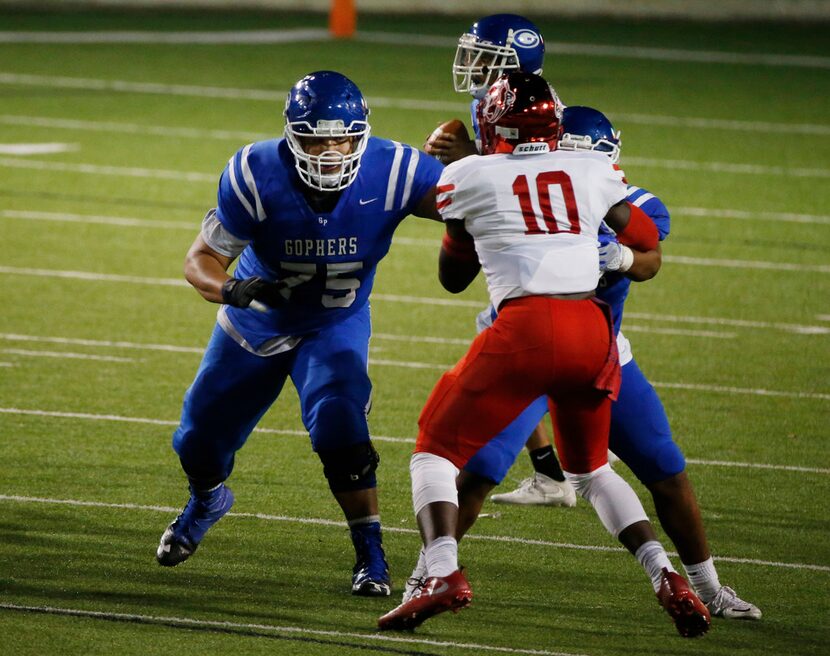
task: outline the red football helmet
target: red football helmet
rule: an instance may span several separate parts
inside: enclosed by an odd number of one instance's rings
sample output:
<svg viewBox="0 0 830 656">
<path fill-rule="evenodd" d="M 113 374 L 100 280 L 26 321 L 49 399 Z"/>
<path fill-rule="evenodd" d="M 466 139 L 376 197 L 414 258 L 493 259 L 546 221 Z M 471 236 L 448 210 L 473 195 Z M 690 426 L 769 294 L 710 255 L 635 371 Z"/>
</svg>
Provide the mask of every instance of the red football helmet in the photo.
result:
<svg viewBox="0 0 830 656">
<path fill-rule="evenodd" d="M 563 107 L 554 89 L 540 75 L 515 71 L 502 76 L 492 85 L 486 95 L 477 105 L 476 112 L 480 130 L 482 154 L 510 153 L 527 154 L 555 150 L 560 136 Z"/>
</svg>

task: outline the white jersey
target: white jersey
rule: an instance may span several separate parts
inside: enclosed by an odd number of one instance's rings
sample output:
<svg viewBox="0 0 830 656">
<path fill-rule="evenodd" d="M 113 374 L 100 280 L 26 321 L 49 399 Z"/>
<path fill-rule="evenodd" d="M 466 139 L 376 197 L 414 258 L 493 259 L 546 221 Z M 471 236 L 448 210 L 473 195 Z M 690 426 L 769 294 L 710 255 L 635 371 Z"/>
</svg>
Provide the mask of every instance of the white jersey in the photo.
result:
<svg viewBox="0 0 830 656">
<path fill-rule="evenodd" d="M 600 277 L 597 235 L 600 224 L 612 206 L 625 199 L 628 192 L 621 171 L 615 169 L 606 154 L 594 152 L 553 151 L 534 154 L 504 154 L 467 157 L 450 165 L 443 171 L 438 187 L 437 206 L 443 220 L 463 220 L 466 229 L 475 240 L 475 247 L 486 278 L 492 305 L 498 309 L 503 300 L 524 296 L 588 292 L 596 288 Z"/>
</svg>

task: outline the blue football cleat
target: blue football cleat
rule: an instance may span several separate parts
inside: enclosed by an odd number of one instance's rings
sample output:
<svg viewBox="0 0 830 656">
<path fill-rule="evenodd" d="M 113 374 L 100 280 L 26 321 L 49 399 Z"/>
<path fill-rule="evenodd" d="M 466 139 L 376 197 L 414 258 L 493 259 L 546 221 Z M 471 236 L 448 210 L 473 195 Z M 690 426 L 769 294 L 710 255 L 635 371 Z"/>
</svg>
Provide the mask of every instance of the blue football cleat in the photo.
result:
<svg viewBox="0 0 830 656">
<path fill-rule="evenodd" d="M 381 527 L 379 521 L 351 527 L 351 537 L 356 551 L 356 563 L 353 569 L 352 586 L 352 594 L 362 596 L 390 596 L 391 590 L 388 567 L 382 545 Z"/>
<path fill-rule="evenodd" d="M 156 554 L 156 558 L 160 565 L 168 567 L 175 566 L 189 558 L 195 551 L 208 529 L 229 511 L 233 504 L 234 498 L 233 492 L 222 483 L 209 492 L 196 492 L 191 488 L 191 496 L 183 511 L 166 529 L 162 535 Z"/>
</svg>

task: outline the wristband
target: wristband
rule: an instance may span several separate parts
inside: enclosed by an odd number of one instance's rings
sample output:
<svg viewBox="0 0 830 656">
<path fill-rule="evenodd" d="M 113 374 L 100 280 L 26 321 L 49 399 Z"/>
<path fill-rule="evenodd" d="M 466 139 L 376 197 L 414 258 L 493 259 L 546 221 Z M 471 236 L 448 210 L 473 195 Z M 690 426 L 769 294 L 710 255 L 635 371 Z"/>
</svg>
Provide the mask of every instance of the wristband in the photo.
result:
<svg viewBox="0 0 830 656">
<path fill-rule="evenodd" d="M 620 252 L 621 262 L 617 271 L 621 273 L 627 272 L 632 266 L 634 262 L 634 254 L 631 248 L 620 243 Z"/>
</svg>

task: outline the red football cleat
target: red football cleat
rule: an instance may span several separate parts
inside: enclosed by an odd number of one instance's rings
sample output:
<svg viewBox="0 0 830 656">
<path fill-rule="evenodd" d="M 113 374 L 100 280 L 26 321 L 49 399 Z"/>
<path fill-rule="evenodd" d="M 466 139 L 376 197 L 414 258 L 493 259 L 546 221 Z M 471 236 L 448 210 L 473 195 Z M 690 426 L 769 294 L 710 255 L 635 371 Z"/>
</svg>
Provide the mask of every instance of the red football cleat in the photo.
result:
<svg viewBox="0 0 830 656">
<path fill-rule="evenodd" d="M 431 577 L 427 579 L 424 585 L 411 599 L 379 618 L 377 627 L 382 630 L 412 630 L 434 615 L 450 610 L 455 612 L 470 605 L 472 598 L 472 591 L 468 582 L 459 569 L 447 577 Z"/>
<path fill-rule="evenodd" d="M 710 612 L 693 591 L 685 579 L 676 573 L 663 568 L 661 586 L 657 596 L 659 602 L 672 618 L 679 634 L 684 637 L 697 637 L 706 633 L 710 626 Z"/>
</svg>

